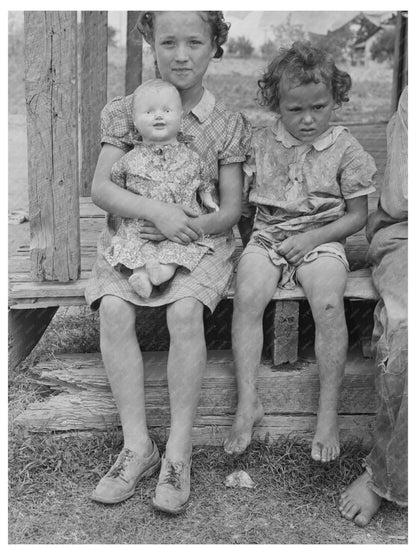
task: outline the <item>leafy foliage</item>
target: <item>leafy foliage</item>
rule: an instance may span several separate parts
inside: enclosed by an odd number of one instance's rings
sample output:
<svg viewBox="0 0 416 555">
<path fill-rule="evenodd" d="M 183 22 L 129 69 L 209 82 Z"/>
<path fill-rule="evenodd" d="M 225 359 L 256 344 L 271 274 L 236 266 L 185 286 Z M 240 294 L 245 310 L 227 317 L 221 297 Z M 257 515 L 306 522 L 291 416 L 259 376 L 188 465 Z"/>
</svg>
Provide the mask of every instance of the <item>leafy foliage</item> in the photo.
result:
<svg viewBox="0 0 416 555">
<path fill-rule="evenodd" d="M 247 37 L 243 36 L 239 36 L 238 38 L 232 38 L 228 41 L 227 45 L 229 54 L 233 54 L 243 58 L 247 58 L 254 52 L 254 47 L 251 42 Z"/>
<path fill-rule="evenodd" d="M 260 48 L 260 52 L 262 57 L 268 60 L 271 60 L 276 54 L 278 50 L 278 46 L 274 40 L 268 39 Z"/>
<path fill-rule="evenodd" d="M 286 19 L 283 23 L 276 26 L 272 26 L 273 31 L 277 48 L 284 47 L 289 47 L 296 41 L 303 41 L 308 40 L 308 33 L 301 24 L 293 24 L 291 20 L 292 15 L 290 12 Z"/>
<path fill-rule="evenodd" d="M 393 60 L 395 47 L 395 29 L 388 29 L 383 31 L 375 41 L 372 45 L 370 51 L 372 59 L 378 62 L 383 62 L 387 60 L 389 61 Z"/>
<path fill-rule="evenodd" d="M 350 61 L 351 57 L 351 49 L 356 40 L 356 37 L 353 31 L 347 26 L 344 27 L 333 32 L 329 31 L 326 36 L 316 38 L 313 42 L 314 46 L 324 49 L 330 52 L 337 63 Z"/>
</svg>

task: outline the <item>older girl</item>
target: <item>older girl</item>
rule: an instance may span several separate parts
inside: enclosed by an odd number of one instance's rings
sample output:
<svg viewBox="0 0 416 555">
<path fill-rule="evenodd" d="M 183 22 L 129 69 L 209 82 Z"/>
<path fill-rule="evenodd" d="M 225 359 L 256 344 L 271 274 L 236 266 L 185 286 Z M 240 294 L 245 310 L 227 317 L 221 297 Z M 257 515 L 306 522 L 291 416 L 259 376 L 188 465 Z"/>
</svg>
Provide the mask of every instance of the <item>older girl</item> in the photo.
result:
<svg viewBox="0 0 416 555">
<path fill-rule="evenodd" d="M 272 62 L 259 84 L 261 101 L 279 115 L 273 127 L 258 130 L 253 138 L 253 158 L 247 166 L 249 199 L 256 212 L 252 236 L 239 262 L 233 320 L 233 346 L 238 380 L 239 400 L 233 428 L 225 446 L 228 453 L 241 453 L 250 442 L 253 425 L 262 418 L 263 410 L 255 389 L 255 377 L 262 350 L 262 315 L 277 286 L 289 288 L 294 286 L 296 280 L 302 285 L 311 307 L 316 330 L 315 349 L 320 378 L 320 397 L 316 432 L 312 444 L 311 455 L 314 460 L 325 462 L 332 460 L 339 455 L 337 414 L 338 400 L 346 359 L 348 341 L 343 302 L 348 266 L 343 244 L 346 238 L 361 229 L 367 221 L 367 195 L 375 190 L 373 180 L 376 169 L 372 159 L 344 126 L 329 126 L 333 110 L 347 100 L 351 82 L 350 76 L 337 68 L 329 54 L 308 44 L 296 43 L 289 49 L 283 49 Z"/>
<path fill-rule="evenodd" d="M 92 200 L 109 213 L 106 228 L 98 241 L 98 258 L 85 296 L 93 309 L 100 307 L 100 338 L 102 357 L 119 411 L 124 437 L 124 447 L 115 464 L 101 480 L 92 495 L 93 500 L 104 503 L 117 503 L 133 495 L 137 481 L 155 472 L 160 467 L 160 458 L 156 445 L 150 438 L 146 423 L 142 356 L 135 332 L 135 306 L 166 306 L 167 323 L 170 334 L 170 346 L 167 370 L 171 413 L 170 432 L 153 501 L 155 508 L 175 515 L 185 510 L 190 496 L 191 432 L 198 401 L 202 376 L 206 363 L 206 350 L 203 322 L 203 306 L 214 309 L 227 288 L 233 269 L 231 258 L 234 246 L 231 229 L 240 218 L 242 181 L 241 163 L 245 160 L 250 140 L 249 125 L 241 114 L 230 112 L 203 86 L 203 77 L 212 58 L 220 58 L 223 52 L 221 46 L 227 39 L 228 27 L 221 12 L 141 12 L 137 26 L 150 45 L 162 78 L 176 86 L 180 94 L 184 111 L 182 133 L 193 136 L 191 147 L 204 158 L 210 177 L 217 185 L 218 212 L 198 216 L 190 208 L 141 197 L 117 186 L 110 179 L 111 167 L 123 154 L 132 148 L 131 133 L 133 129 L 131 97 L 117 98 L 106 106 L 102 115 L 102 147 L 93 181 Z M 119 223 L 120 217 L 145 219 L 150 223 L 143 229 L 143 237 L 152 240 L 169 239 L 180 244 L 187 244 L 205 234 L 213 235 L 214 253 L 204 258 L 192 272 L 180 268 L 165 288 L 159 293 L 155 292 L 147 299 L 141 299 L 129 284 L 129 275 L 112 268 L 103 255 Z"/>
</svg>

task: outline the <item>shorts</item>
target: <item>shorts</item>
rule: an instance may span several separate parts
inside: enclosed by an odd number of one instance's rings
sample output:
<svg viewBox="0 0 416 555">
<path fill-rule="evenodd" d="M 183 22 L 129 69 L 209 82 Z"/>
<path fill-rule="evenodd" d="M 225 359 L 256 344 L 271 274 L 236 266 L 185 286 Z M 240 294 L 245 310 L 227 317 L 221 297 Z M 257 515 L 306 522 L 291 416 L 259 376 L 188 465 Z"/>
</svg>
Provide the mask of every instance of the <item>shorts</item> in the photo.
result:
<svg viewBox="0 0 416 555">
<path fill-rule="evenodd" d="M 345 267 L 347 272 L 349 271 L 349 264 L 346 257 L 344 245 L 339 242 L 331 242 L 322 244 L 309 251 L 304 257 L 302 262 L 297 266 L 290 265 L 285 258 L 276 252 L 277 243 L 268 239 L 263 236 L 256 236 L 249 241 L 240 258 L 241 259 L 244 255 L 254 253 L 262 255 L 269 258 L 274 265 L 282 268 L 282 274 L 277 287 L 284 289 L 293 289 L 299 285 L 296 276 L 296 272 L 299 267 L 314 261 L 319 258 L 329 257 L 338 259 Z"/>
</svg>

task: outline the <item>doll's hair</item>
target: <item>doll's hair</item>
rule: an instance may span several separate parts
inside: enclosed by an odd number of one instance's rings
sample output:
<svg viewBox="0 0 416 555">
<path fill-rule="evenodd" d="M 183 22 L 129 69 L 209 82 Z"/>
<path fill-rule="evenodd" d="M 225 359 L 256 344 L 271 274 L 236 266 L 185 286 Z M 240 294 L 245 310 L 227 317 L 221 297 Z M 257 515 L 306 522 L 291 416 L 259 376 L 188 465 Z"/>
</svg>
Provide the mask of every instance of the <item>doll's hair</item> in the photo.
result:
<svg viewBox="0 0 416 555">
<path fill-rule="evenodd" d="M 336 105 L 340 106 L 344 102 L 349 102 L 348 94 L 352 83 L 350 75 L 337 67 L 331 55 L 326 51 L 320 48 L 314 47 L 309 42 L 294 42 L 290 48 L 281 48 L 275 58 L 271 61 L 262 77 L 258 82 L 259 89 L 258 94 L 259 105 L 270 107 L 272 111 L 278 112 L 281 94 L 281 84 L 289 85 L 290 88 L 310 83 L 324 83 L 331 92 Z"/>
<path fill-rule="evenodd" d="M 223 50 L 221 46 L 223 44 L 227 41 L 230 24 L 226 22 L 222 11 L 202 11 L 197 13 L 199 13 L 203 20 L 209 24 L 211 31 L 211 37 L 213 44 L 215 44 L 217 48 L 214 58 L 221 58 L 223 54 Z M 144 38 L 150 45 L 154 46 L 154 37 L 155 21 L 157 14 L 162 12 L 150 11 L 143 11 L 138 13 L 137 28 Z"/>
<path fill-rule="evenodd" d="M 167 81 L 160 79 L 151 79 L 144 82 L 136 88 L 133 94 L 133 117 L 136 109 L 137 103 L 140 99 L 141 95 L 149 91 L 155 91 L 163 89 L 170 90 L 174 95 L 178 97 L 179 102 L 181 103 L 181 99 L 178 91 L 175 86 Z"/>
</svg>

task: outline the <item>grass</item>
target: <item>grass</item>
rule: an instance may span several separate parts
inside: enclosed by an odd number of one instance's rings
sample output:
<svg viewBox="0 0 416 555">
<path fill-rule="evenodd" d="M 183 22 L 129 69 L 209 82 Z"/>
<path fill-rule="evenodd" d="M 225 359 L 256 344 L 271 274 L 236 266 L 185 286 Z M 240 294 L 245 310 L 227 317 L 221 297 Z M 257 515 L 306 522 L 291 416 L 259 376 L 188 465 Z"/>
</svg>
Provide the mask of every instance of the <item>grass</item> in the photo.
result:
<svg viewBox="0 0 416 555">
<path fill-rule="evenodd" d="M 76 543 L 85 544 L 256 544 L 403 543 L 407 536 L 405 512 L 389 504 L 384 505 L 374 520 L 365 531 L 339 517 L 335 504 L 341 489 L 362 472 L 361 463 L 364 453 L 359 444 L 347 444 L 339 461 L 322 466 L 311 461 L 308 445 L 286 438 L 272 444 L 254 443 L 245 454 L 237 458 L 227 456 L 221 448 L 194 449 L 192 473 L 192 502 L 185 514 L 175 518 L 156 512 L 151 508 L 151 499 L 157 480 L 155 476 L 139 484 L 134 497 L 118 506 L 102 506 L 89 500 L 88 496 L 94 485 L 113 462 L 121 446 L 120 435 L 113 430 L 105 434 L 86 437 L 78 436 L 66 437 L 50 434 L 27 435 L 17 432 L 10 437 L 9 543 L 18 544 L 57 544 Z M 255 484 L 255 489 L 229 489 L 223 484 L 227 475 L 240 468 L 249 473 Z"/>
<path fill-rule="evenodd" d="M 104 433 L 30 433 L 14 425 L 14 417 L 25 409 L 28 404 L 52 394 L 48 387 L 32 384 L 31 373 L 36 361 L 66 352 L 90 352 L 98 350 L 98 316 L 85 308 L 61 308 L 32 354 L 9 376 L 9 544 L 329 544 L 394 544 L 407 542 L 407 511 L 386 502 L 367 529 L 362 530 L 339 516 L 336 505 L 339 492 L 361 473 L 365 450 L 357 440 L 344 445 L 338 461 L 323 466 L 310 459 L 310 445 L 293 437 L 284 437 L 273 443 L 254 443 L 241 457 L 230 457 L 219 447 L 194 448 L 192 479 L 192 502 L 185 514 L 175 518 L 153 511 L 151 500 L 157 480 L 155 476 L 140 484 L 133 498 L 117 506 L 104 507 L 89 500 L 89 492 L 114 461 L 123 444 L 119 429 L 112 429 Z M 239 469 L 247 471 L 255 483 L 254 490 L 225 488 L 224 482 L 227 475 Z M 163 443 L 156 437 L 159 448 L 163 450 Z"/>
</svg>

